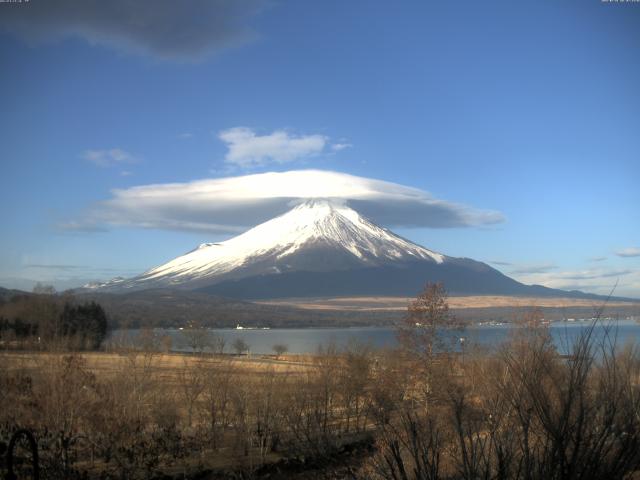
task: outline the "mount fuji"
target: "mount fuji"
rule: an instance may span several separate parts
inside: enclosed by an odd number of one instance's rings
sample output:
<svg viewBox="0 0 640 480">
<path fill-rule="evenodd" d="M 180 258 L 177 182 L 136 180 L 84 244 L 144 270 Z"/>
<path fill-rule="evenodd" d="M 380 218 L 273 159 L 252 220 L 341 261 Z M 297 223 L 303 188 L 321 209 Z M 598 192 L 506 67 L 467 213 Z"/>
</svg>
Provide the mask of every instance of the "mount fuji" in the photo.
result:
<svg viewBox="0 0 640 480">
<path fill-rule="evenodd" d="M 569 293 L 540 286 L 530 286 L 519 283 L 486 264 L 471 259 L 450 257 L 415 244 L 370 221 L 344 203 L 327 200 L 307 200 L 285 213 L 226 241 L 202 244 L 192 251 L 130 279 L 117 278 L 102 284 L 87 285 L 87 288 L 116 293 L 141 290 L 170 288 L 205 292 L 223 296 L 247 299 L 366 295 L 415 295 L 426 282 L 442 281 L 451 294 L 475 294 L 565 296 Z M 580 292 L 570 292 L 572 296 L 591 296 Z"/>
</svg>

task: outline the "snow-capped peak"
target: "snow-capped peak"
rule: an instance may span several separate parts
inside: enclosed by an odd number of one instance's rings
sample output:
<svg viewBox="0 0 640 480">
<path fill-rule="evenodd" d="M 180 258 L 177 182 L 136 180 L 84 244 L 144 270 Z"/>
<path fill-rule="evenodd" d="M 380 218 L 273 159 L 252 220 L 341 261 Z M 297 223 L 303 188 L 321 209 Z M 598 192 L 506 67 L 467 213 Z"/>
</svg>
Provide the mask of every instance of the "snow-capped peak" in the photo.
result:
<svg viewBox="0 0 640 480">
<path fill-rule="evenodd" d="M 241 276 L 240 271 L 248 271 L 252 274 L 277 273 L 283 270 L 296 269 L 295 265 L 303 263 L 306 270 L 326 269 L 328 264 L 338 269 L 356 265 L 375 266 L 391 261 L 423 260 L 440 263 L 446 260 L 444 256 L 410 242 L 371 222 L 343 203 L 327 200 L 314 199 L 298 204 L 286 213 L 261 224 L 229 240 L 217 243 L 203 243 L 197 248 L 132 280 L 135 283 L 143 282 L 164 283 L 171 285 L 181 284 L 190 280 L 211 279 L 228 273 L 237 278 Z M 321 257 L 315 268 L 307 259 L 312 251 Z"/>
<path fill-rule="evenodd" d="M 108 287 L 116 286 L 126 281 L 125 277 L 117 276 L 105 282 L 97 282 L 99 281 L 89 282 L 80 288 L 93 290 Z"/>
</svg>

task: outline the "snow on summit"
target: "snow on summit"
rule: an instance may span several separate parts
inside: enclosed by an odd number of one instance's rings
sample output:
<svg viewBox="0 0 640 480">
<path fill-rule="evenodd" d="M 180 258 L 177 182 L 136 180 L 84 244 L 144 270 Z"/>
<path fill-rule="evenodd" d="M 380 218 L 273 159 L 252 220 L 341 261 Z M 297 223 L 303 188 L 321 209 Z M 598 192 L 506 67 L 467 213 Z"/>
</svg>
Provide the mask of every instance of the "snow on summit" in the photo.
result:
<svg viewBox="0 0 640 480">
<path fill-rule="evenodd" d="M 446 257 L 408 241 L 373 223 L 345 204 L 331 200 L 313 199 L 299 204 L 284 214 L 263 223 L 229 240 L 217 243 L 204 243 L 192 251 L 126 282 L 128 288 L 150 284 L 169 286 L 205 279 L 214 280 L 218 277 L 235 278 L 259 274 L 276 274 L 286 270 L 325 271 L 367 266 L 378 266 L 391 262 L 421 260 L 441 264 Z"/>
<path fill-rule="evenodd" d="M 344 201 L 313 199 L 292 206 L 290 210 L 235 237 L 219 243 L 204 243 L 187 253 L 131 279 L 119 280 L 85 287 L 114 293 L 140 290 L 172 288 L 195 291 L 233 298 L 252 299 L 267 298 L 390 295 L 408 296 L 419 290 L 428 281 L 445 281 L 451 293 L 480 295 L 556 295 L 560 293 L 543 287 L 522 285 L 486 264 L 467 258 L 449 257 L 417 245 L 377 225 L 353 209 Z"/>
</svg>

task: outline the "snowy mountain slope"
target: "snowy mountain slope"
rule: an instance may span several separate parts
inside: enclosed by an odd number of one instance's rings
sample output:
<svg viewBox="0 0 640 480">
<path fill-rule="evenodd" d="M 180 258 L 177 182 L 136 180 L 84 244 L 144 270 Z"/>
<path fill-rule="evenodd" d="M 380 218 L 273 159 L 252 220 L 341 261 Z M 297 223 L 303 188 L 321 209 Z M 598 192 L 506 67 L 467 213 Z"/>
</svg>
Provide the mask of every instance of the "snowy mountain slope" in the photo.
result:
<svg viewBox="0 0 640 480">
<path fill-rule="evenodd" d="M 282 215 L 257 226 L 238 236 L 220 243 L 206 243 L 187 253 L 131 279 L 114 279 L 106 283 L 86 286 L 87 290 L 118 293 L 152 289 L 173 288 L 198 291 L 231 297 L 247 299 L 295 297 L 366 295 L 415 295 L 426 282 L 442 281 L 451 294 L 477 294 L 566 296 L 568 292 L 521 284 L 484 263 L 470 259 L 449 257 L 415 244 L 371 222 L 346 205 L 322 200 L 312 200 L 298 205 Z"/>
<path fill-rule="evenodd" d="M 133 288 L 167 286 L 182 286 L 192 288 L 222 280 L 237 279 L 254 275 L 275 274 L 291 271 L 329 271 L 378 266 L 397 262 L 424 261 L 440 264 L 446 260 L 445 256 L 410 242 L 372 223 L 347 206 L 320 200 L 313 200 L 301 204 L 284 214 L 257 226 L 238 236 L 220 243 L 207 243 L 167 263 L 152 269 L 133 279 L 121 281 L 112 281 L 99 287 Z"/>
</svg>

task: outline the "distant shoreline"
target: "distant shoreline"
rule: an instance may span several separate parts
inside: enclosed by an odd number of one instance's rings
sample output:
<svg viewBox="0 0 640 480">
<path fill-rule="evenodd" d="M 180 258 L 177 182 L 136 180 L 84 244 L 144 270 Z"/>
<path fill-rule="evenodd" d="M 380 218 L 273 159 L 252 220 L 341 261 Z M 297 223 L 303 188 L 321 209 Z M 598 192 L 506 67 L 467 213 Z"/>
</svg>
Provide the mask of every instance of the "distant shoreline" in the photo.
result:
<svg viewBox="0 0 640 480">
<path fill-rule="evenodd" d="M 266 305 L 295 307 L 310 310 L 376 311 L 389 311 L 406 310 L 407 306 L 414 298 L 408 297 L 378 296 L 370 296 L 354 297 L 310 298 L 300 298 L 265 300 L 256 300 L 252 303 Z M 475 296 L 450 296 L 448 300 L 450 309 L 492 308 L 511 307 L 538 307 L 551 308 L 574 307 L 601 307 L 605 302 L 600 300 L 571 298 L 535 297 L 523 297 L 490 295 L 484 296 L 477 295 Z M 607 307 L 632 307 L 637 306 L 640 313 L 640 301 L 629 301 L 611 300 L 605 303 Z"/>
</svg>

